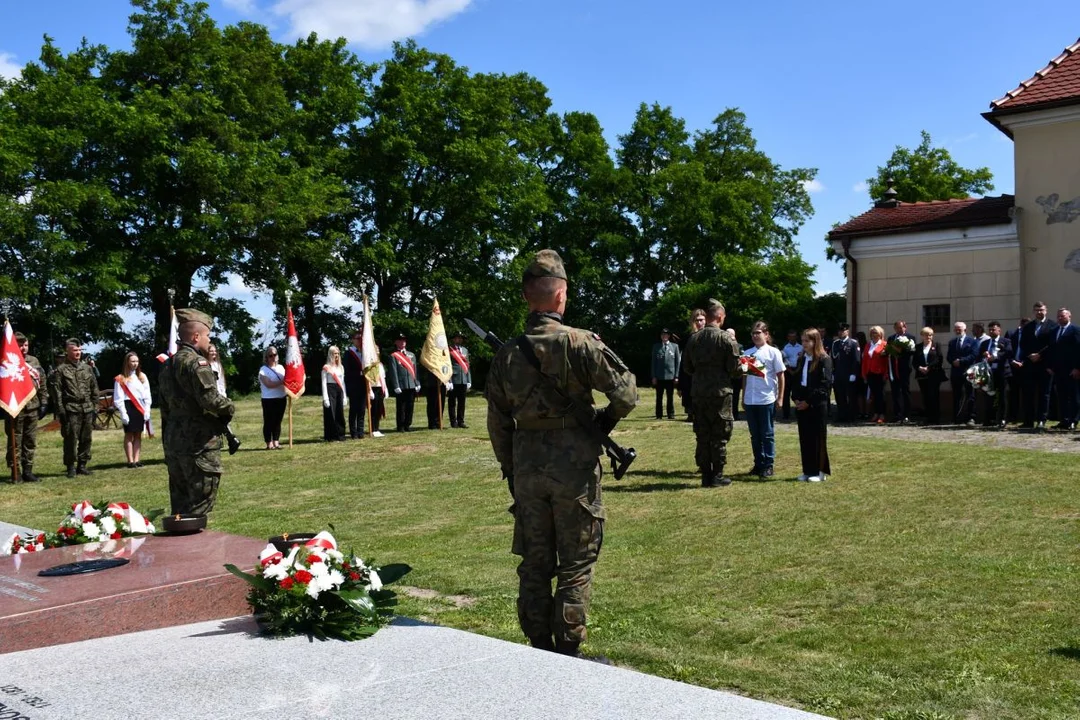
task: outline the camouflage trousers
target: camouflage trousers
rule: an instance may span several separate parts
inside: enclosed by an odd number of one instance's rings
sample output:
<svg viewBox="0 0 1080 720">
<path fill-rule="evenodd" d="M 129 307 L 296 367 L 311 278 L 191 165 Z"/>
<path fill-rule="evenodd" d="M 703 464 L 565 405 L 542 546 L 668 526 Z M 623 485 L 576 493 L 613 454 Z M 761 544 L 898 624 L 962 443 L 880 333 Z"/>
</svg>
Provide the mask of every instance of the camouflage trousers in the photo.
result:
<svg viewBox="0 0 1080 720">
<path fill-rule="evenodd" d="M 602 470 L 599 464 L 592 470 L 569 470 L 557 477 L 539 474 L 515 476 L 514 505 L 511 510 L 515 518 L 513 552 L 523 558 L 518 568 L 519 581 L 518 614 L 521 628 L 527 637 L 553 636 L 556 641 L 584 641 L 586 637 L 586 614 L 590 598 L 593 569 L 601 550 L 605 514 L 602 504 L 600 484 Z M 556 580 L 554 595 L 551 580 Z"/>
<path fill-rule="evenodd" d="M 60 428 L 63 439 L 63 462 L 65 466 L 71 466 L 77 464 L 83 466 L 91 460 L 92 425 L 95 415 L 94 411 L 86 412 L 78 412 L 68 411 L 60 420 Z"/>
<path fill-rule="evenodd" d="M 4 412 L 4 424 L 7 440 L 6 461 L 9 468 L 13 467 L 11 436 L 14 431 L 16 444 L 23 469 L 32 467 L 35 457 L 38 422 L 38 411 L 36 407 L 30 410 L 25 409 L 13 419 Z"/>
<path fill-rule="evenodd" d="M 221 463 L 220 450 L 208 450 L 193 455 L 168 452 L 165 457 L 168 467 L 171 513 L 196 514 L 207 514 L 213 509 L 221 477 Z"/>
<path fill-rule="evenodd" d="M 693 402 L 695 423 L 696 447 L 695 457 L 698 467 L 704 470 L 711 468 L 712 472 L 721 473 L 726 463 L 726 447 L 731 437 L 733 428 L 733 395 L 729 390 L 718 396 L 694 398 Z"/>
</svg>

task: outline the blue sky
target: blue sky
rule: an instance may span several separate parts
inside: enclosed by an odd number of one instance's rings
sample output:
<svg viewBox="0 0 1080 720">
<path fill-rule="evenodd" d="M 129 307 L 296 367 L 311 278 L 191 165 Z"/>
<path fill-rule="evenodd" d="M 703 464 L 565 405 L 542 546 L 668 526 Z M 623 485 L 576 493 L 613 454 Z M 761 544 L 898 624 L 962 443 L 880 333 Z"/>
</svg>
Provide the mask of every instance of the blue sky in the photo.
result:
<svg viewBox="0 0 1080 720">
<path fill-rule="evenodd" d="M 777 1 L 739 4 L 702 0 L 671 0 L 661 3 L 638 0 L 210 0 L 212 14 L 223 24 L 248 19 L 267 24 L 283 42 L 315 29 L 321 35 L 345 35 L 362 60 L 385 59 L 391 41 L 411 36 L 433 51 L 446 53 L 476 72 L 527 72 L 546 84 L 556 111 L 582 110 L 597 114 L 611 143 L 628 130 L 640 102 L 669 104 L 691 130 L 704 128 L 727 106 L 744 110 L 761 148 L 782 166 L 819 168 L 812 195 L 816 213 L 797 238 L 804 257 L 818 268 L 814 275 L 817 292 L 843 291 L 842 267 L 825 260 L 823 238 L 832 224 L 868 209 L 870 200 L 861 185 L 899 144 L 915 146 L 924 128 L 964 166 L 989 166 L 995 175 L 995 194 L 1013 192 L 1012 142 L 980 117 L 991 101 L 1017 86 L 1078 38 L 1080 5 L 1058 4 L 1044 23 L 1015 3 L 992 0 L 976 3 L 914 1 L 899 3 Z M 18 0 L 4 3 L 0 28 L 0 74 L 10 74 L 37 54 L 46 32 L 67 50 L 84 38 L 113 47 L 126 46 L 127 0 Z M 236 282 L 222 294 L 243 296 L 247 291 Z M 255 300 L 256 314 L 265 317 L 264 301 Z"/>
</svg>

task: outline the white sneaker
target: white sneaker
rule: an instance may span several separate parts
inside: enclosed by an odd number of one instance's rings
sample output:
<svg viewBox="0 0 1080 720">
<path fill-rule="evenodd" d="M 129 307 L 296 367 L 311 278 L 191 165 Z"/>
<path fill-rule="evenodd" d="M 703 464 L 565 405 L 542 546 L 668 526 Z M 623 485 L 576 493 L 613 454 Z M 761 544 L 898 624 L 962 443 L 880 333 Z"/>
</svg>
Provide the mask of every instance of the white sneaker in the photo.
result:
<svg viewBox="0 0 1080 720">
<path fill-rule="evenodd" d="M 797 481 L 804 482 L 810 480 L 810 476 L 809 476 L 805 474 L 800 474 L 796 479 Z"/>
<path fill-rule="evenodd" d="M 808 477 L 808 482 L 821 482 L 826 480 L 828 476 L 823 473 L 822 474 Z"/>
<path fill-rule="evenodd" d="M 384 434 L 379 431 L 375 431 L 370 435 L 374 438 L 380 438 L 384 437 Z"/>
</svg>

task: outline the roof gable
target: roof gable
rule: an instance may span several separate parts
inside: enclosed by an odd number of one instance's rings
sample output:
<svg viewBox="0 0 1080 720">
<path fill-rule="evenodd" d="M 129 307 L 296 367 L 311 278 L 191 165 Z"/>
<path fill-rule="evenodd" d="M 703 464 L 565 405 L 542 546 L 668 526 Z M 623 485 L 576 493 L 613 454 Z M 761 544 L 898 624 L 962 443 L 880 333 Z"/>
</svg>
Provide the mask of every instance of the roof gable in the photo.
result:
<svg viewBox="0 0 1080 720">
<path fill-rule="evenodd" d="M 985 225 L 1012 223 L 1011 215 L 1015 197 L 1009 194 L 991 197 L 909 203 L 899 203 L 894 207 L 875 207 L 830 231 L 829 239 L 853 238 Z"/>
</svg>

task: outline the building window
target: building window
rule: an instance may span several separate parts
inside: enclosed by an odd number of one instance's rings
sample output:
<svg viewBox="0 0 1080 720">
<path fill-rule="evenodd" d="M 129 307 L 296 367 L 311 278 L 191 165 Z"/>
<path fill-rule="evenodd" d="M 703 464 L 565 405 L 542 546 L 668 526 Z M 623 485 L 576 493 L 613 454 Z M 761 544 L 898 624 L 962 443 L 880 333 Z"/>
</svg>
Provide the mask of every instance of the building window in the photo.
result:
<svg viewBox="0 0 1080 720">
<path fill-rule="evenodd" d="M 927 305 L 923 306 L 923 322 L 924 326 L 932 328 L 936 334 L 948 334 L 951 329 L 951 306 L 948 304 L 940 304 L 938 305 Z"/>
</svg>

